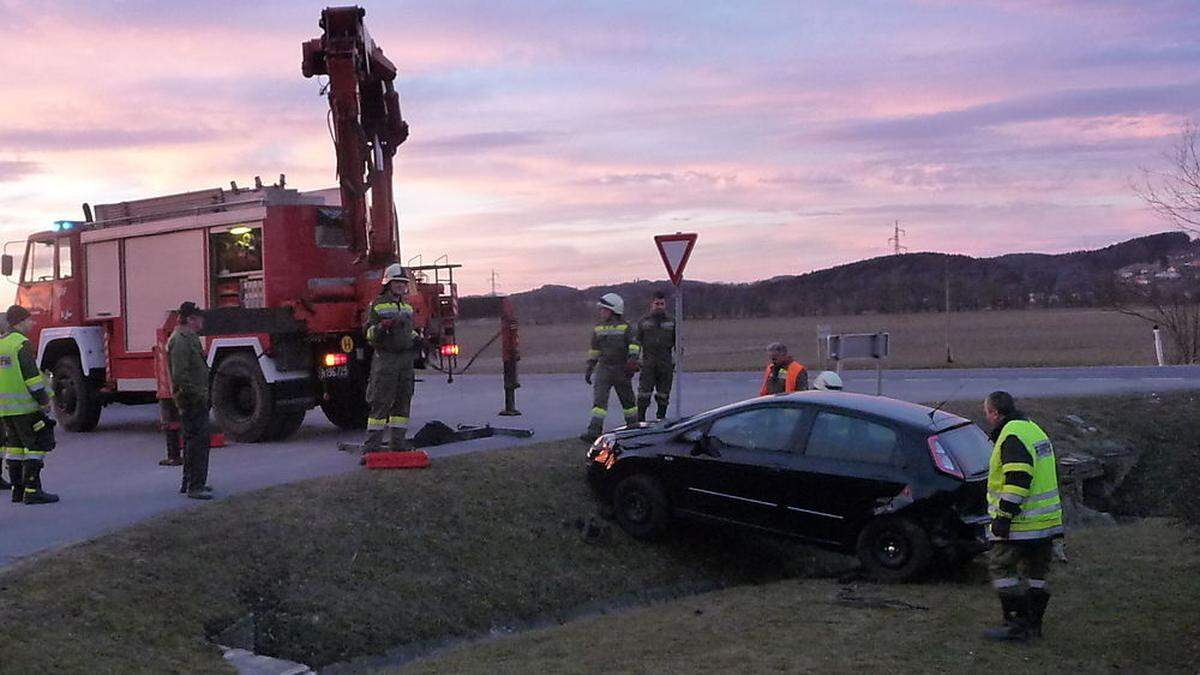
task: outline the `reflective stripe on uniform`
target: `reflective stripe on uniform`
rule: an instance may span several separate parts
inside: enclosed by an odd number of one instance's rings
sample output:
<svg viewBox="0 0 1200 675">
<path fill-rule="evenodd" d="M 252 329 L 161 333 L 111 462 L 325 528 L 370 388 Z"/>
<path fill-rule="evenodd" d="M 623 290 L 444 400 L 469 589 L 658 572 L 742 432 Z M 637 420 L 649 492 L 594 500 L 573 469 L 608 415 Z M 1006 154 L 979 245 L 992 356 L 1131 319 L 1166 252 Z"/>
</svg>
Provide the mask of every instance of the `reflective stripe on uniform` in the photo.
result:
<svg viewBox="0 0 1200 675">
<path fill-rule="evenodd" d="M 605 417 L 607 413 L 607 409 L 602 407 L 593 407 L 591 413 L 592 417 L 596 417 L 601 418 Z"/>
<path fill-rule="evenodd" d="M 1048 588 L 1048 581 L 1041 579 L 1029 579 L 1028 584 L 1031 589 L 1044 589 Z"/>
<path fill-rule="evenodd" d="M 406 428 L 409 423 L 409 418 L 402 416 L 390 416 L 387 421 L 387 426 L 390 428 Z"/>
<path fill-rule="evenodd" d="M 623 335 L 628 329 L 628 324 L 618 324 L 616 325 L 598 325 L 594 327 L 594 332 L 598 335 Z"/>
<path fill-rule="evenodd" d="M 0 452 L 6 459 L 14 461 L 22 461 L 25 457 L 25 449 L 21 447 L 5 446 L 7 447 L 0 448 Z"/>
<path fill-rule="evenodd" d="M 588 359 L 597 359 L 600 355 L 600 351 L 596 349 L 589 349 L 588 354 Z"/>
<path fill-rule="evenodd" d="M 1020 584 L 1020 579 L 1015 577 L 1009 577 L 992 580 L 992 584 L 994 588 L 1007 588 L 1017 586 Z"/>
<path fill-rule="evenodd" d="M 1023 472 L 1032 475 L 1034 474 L 1034 470 L 1033 465 L 1025 463 L 1010 463 L 1001 465 L 1001 470 L 1003 473 L 1016 472 Z"/>
<path fill-rule="evenodd" d="M 1019 515 L 1032 517 L 1035 516 L 1048 514 L 1060 511 L 1062 511 L 1062 506 L 1060 502 L 1049 506 L 1031 509 L 1023 509 Z"/>
<path fill-rule="evenodd" d="M 635 406 L 628 408 L 624 408 L 623 411 L 624 415 L 627 416 L 636 415 L 638 410 L 635 404 Z"/>
<path fill-rule="evenodd" d="M 367 426 L 368 430 L 380 430 L 386 427 L 387 423 L 387 418 L 371 418 L 369 417 L 367 421 Z"/>
<path fill-rule="evenodd" d="M 631 343 L 628 348 L 628 353 L 631 355 L 639 355 L 641 352 L 641 346 L 635 343 Z"/>
<path fill-rule="evenodd" d="M 1028 530 L 1017 530 L 1015 524 L 1008 538 L 1009 540 L 1027 540 L 1048 538 L 1065 533 L 1062 525 L 1058 525 L 1047 528 Z"/>
</svg>

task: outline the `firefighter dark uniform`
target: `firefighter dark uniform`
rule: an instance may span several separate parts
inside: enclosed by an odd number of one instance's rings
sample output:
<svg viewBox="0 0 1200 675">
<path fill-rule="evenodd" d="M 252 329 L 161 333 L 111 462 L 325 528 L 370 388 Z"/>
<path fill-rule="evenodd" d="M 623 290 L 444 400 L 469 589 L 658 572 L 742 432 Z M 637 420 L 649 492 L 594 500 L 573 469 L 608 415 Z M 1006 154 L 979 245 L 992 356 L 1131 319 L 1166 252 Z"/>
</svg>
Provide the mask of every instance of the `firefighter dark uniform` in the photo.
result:
<svg viewBox="0 0 1200 675">
<path fill-rule="evenodd" d="M 211 438 L 209 419 L 209 367 L 199 335 L 185 325 L 180 325 L 173 332 L 167 342 L 167 354 L 174 406 L 177 410 L 182 433 L 183 469 L 180 492 L 195 498 L 206 499 Z M 187 312 L 200 312 L 193 303 L 185 303 Z M 185 320 L 185 308 L 181 307 L 180 320 Z"/>
<path fill-rule="evenodd" d="M 664 313 L 651 312 L 642 318 L 638 323 L 635 340 L 641 348 L 641 365 L 637 398 L 638 420 L 644 422 L 652 396 L 657 405 L 657 419 L 664 419 L 667 414 L 674 373 L 673 352 L 675 341 L 676 322 L 674 318 Z"/>
<path fill-rule="evenodd" d="M 594 438 L 602 434 L 610 391 L 615 389 L 622 407 L 625 423 L 630 426 L 637 423 L 637 407 L 632 385 L 631 363 L 635 364 L 642 351 L 636 340 L 633 328 L 614 314 L 611 319 L 594 326 L 587 363 L 587 380 L 593 384 L 593 405 L 587 430 L 581 438 Z"/>
<path fill-rule="evenodd" d="M 808 385 L 807 371 L 803 365 L 792 360 L 787 363 L 780 365 L 769 363 L 765 370 L 763 383 L 760 389 L 760 396 L 764 396 L 806 390 Z"/>
<path fill-rule="evenodd" d="M 0 419 L 3 427 L 6 458 L 12 483 L 12 501 L 33 504 L 53 503 L 59 501 L 59 496 L 43 491 L 41 477 L 45 455 L 54 449 L 54 422 L 42 412 L 42 408 L 49 404 L 50 394 L 46 387 L 45 379 L 38 368 L 29 342 L 23 334 L 14 330 L 0 340 Z M 14 312 L 10 310 L 10 326 L 28 317 L 28 313 L 14 321 Z"/>
<path fill-rule="evenodd" d="M 365 334 L 374 351 L 366 397 L 369 406 L 368 429 L 364 452 L 381 451 L 385 429 L 388 433 L 388 449 L 393 450 L 409 450 L 411 446 L 406 437 L 415 382 L 415 360 L 418 355 L 419 339 L 414 330 L 412 306 L 385 288 L 371 304 L 365 326 Z"/>
<path fill-rule="evenodd" d="M 1053 540 L 1063 535 L 1063 514 L 1056 472 L 1055 453 L 1051 442 L 1040 426 L 1016 413 L 991 433 L 994 446 L 990 461 L 987 500 L 993 521 L 989 538 L 993 541 L 989 564 L 992 583 L 1000 598 L 1005 626 L 987 633 L 993 639 L 1022 639 L 1041 636 L 1043 618 L 1050 596 L 1047 580 L 1053 553 Z"/>
</svg>

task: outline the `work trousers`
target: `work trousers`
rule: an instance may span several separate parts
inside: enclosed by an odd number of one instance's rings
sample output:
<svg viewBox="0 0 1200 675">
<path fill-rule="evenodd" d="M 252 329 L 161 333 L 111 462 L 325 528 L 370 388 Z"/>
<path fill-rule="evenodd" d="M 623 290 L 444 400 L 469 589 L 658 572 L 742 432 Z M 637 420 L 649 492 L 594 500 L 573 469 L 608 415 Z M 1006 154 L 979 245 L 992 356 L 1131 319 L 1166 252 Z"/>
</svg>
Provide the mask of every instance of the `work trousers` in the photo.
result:
<svg viewBox="0 0 1200 675">
<path fill-rule="evenodd" d="M 207 485 L 211 436 L 209 413 L 206 408 L 197 407 L 195 408 L 179 409 L 179 413 L 183 439 L 183 473 L 181 487 L 181 492 L 197 491 Z"/>
<path fill-rule="evenodd" d="M 391 436 L 397 440 L 405 434 L 409 425 L 412 399 L 415 391 L 415 371 L 412 364 L 412 353 L 392 354 L 376 352 L 373 362 L 365 398 L 369 407 L 367 439 L 363 449 L 371 452 L 381 448 L 385 429 L 389 431 Z"/>
<path fill-rule="evenodd" d="M 652 396 L 661 411 L 665 411 L 669 402 L 671 389 L 673 384 L 674 366 L 670 360 L 656 360 L 644 359 L 640 373 L 637 400 L 640 412 L 644 412 L 648 407 Z"/>
<path fill-rule="evenodd" d="M 1053 540 L 1049 538 L 1028 540 L 1001 540 L 993 542 L 988 561 L 988 567 L 993 586 L 999 592 L 1009 592 L 1020 587 L 1023 582 L 1031 589 L 1046 589 L 1053 553 Z"/>
<path fill-rule="evenodd" d="M 632 385 L 631 377 L 626 371 L 624 365 L 618 367 L 610 366 L 600 366 L 593 373 L 593 406 L 587 433 L 598 435 L 602 432 L 611 390 L 615 390 L 621 405 L 626 425 L 633 425 L 637 423 L 637 407 Z"/>
</svg>

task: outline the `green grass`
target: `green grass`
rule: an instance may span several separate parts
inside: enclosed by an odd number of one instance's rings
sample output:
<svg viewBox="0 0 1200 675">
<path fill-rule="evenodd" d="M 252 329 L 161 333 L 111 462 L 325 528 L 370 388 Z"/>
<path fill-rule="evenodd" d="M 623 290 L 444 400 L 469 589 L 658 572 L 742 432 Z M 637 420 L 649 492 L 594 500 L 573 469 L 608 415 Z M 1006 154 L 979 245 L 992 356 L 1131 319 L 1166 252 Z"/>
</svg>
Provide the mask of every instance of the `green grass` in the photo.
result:
<svg viewBox="0 0 1200 675">
<path fill-rule="evenodd" d="M 999 607 L 978 564 L 968 578 L 955 582 L 882 587 L 869 584 L 843 586 L 829 581 L 789 580 L 765 585 L 735 588 L 504 638 L 450 651 L 390 672 L 400 673 L 787 672 L 855 673 L 868 672 L 1054 672 L 1195 672 L 1200 655 L 1200 549 L 1162 520 L 1083 531 L 1071 537 L 1072 563 L 1056 566 L 1052 579 L 1055 593 L 1046 618 L 1047 638 L 1032 645 L 998 645 L 981 640 L 979 632 L 998 623 Z M 838 598 L 848 595 L 857 600 L 848 605 Z"/>
<path fill-rule="evenodd" d="M 846 611 L 829 605 L 833 584 L 797 580 L 832 577 L 847 569 L 850 559 L 805 547 L 692 526 L 657 546 L 634 542 L 614 528 L 596 544 L 584 541 L 575 522 L 593 516 L 596 507 L 582 479 L 584 450 L 580 443 L 547 443 L 499 452 L 438 460 L 429 471 L 363 472 L 272 488 L 173 514 L 0 571 L 0 672 L 229 672 L 208 636 L 254 613 L 256 651 L 318 666 L 387 651 L 398 645 L 472 639 L 494 631 L 574 616 L 581 607 L 637 604 L 708 588 L 750 584 L 765 591 L 727 605 L 688 605 L 710 618 L 729 611 L 725 629 L 813 631 L 811 639 L 853 646 L 878 640 L 910 659 L 924 658 L 923 643 L 965 659 L 999 659 L 1001 653 L 978 649 L 973 632 L 995 613 L 978 568 L 969 582 L 859 590 L 868 594 L 896 595 L 930 607 L 928 612 L 855 611 L 845 617 L 872 617 L 866 623 L 821 623 L 828 612 Z M 1182 647 L 1167 644 L 1197 620 L 1195 543 L 1180 543 L 1179 530 L 1157 522 L 1072 535 L 1073 565 L 1063 570 L 1063 612 L 1080 602 L 1075 626 L 1092 633 L 1066 661 L 1088 671 L 1107 662 L 1128 670 L 1139 643 L 1154 648 L 1157 667 L 1171 669 Z M 1130 495 L 1148 515 L 1171 515 L 1180 492 L 1179 467 L 1196 453 L 1196 398 L 1178 397 L 1026 402 L 1031 413 L 1054 431 L 1057 417 L 1074 411 L 1114 431 L 1123 430 L 1144 450 L 1142 471 L 1131 479 Z M 562 651 L 556 637 L 529 658 L 549 659 L 557 648 L 567 670 L 608 656 L 600 652 Z M 663 640 L 642 638 L 648 658 L 665 658 L 692 644 L 663 627 Z M 727 664 L 713 639 L 689 664 Z M 688 599 L 700 603 L 742 598 L 739 591 Z M 780 646 L 774 663 L 790 669 L 795 664 Z M 742 606 L 763 607 L 761 617 L 739 613 Z M 862 668 L 880 669 L 887 661 L 861 662 Z M 1162 628 L 1162 636 L 1146 635 L 1149 625 Z M 668 612 L 666 604 L 647 612 Z"/>
</svg>

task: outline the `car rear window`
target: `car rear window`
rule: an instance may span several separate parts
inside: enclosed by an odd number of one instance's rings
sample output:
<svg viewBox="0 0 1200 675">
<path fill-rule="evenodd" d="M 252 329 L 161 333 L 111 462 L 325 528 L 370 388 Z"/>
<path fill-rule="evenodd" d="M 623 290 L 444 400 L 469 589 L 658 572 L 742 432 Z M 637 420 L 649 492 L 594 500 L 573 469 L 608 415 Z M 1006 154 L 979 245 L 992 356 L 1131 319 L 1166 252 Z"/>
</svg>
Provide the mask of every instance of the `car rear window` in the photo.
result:
<svg viewBox="0 0 1200 675">
<path fill-rule="evenodd" d="M 942 447 L 948 451 L 965 476 L 977 475 L 988 470 L 992 448 L 992 443 L 984 432 L 976 424 L 967 424 L 937 434 Z"/>
</svg>

